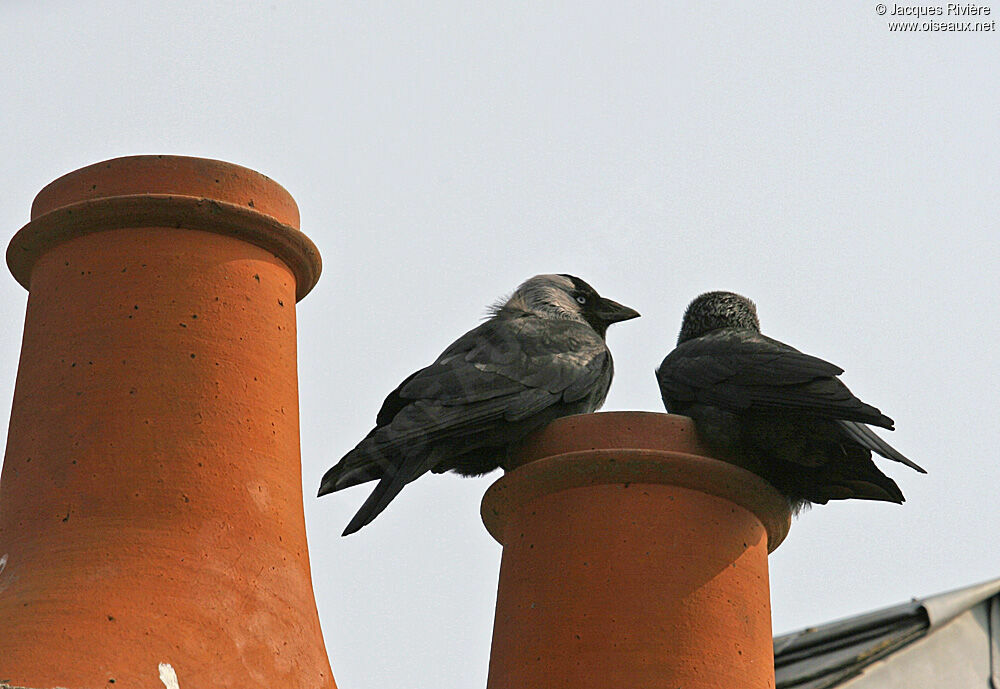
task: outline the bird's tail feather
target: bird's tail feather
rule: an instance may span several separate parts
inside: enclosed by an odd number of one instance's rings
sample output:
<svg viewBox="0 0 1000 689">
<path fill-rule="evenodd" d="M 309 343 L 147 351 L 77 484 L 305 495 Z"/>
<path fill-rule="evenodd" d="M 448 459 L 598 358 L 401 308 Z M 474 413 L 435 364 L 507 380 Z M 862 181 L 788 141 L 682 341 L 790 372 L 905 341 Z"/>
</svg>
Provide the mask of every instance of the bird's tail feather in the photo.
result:
<svg viewBox="0 0 1000 689">
<path fill-rule="evenodd" d="M 383 468 L 376 463 L 371 463 L 359 467 L 347 468 L 337 465 L 333 467 L 324 474 L 318 494 L 320 496 L 381 478 L 384 472 Z"/>
<path fill-rule="evenodd" d="M 400 467 L 387 467 L 375 488 L 349 523 L 341 536 L 346 536 L 356 532 L 376 518 L 399 493 L 406 484 L 415 479 L 426 471 L 419 469 L 423 459 L 422 454 L 407 458 Z"/>
<path fill-rule="evenodd" d="M 928 473 L 924 469 L 901 454 L 891 446 L 867 426 L 858 422 L 839 420 L 838 424 L 847 434 L 853 440 L 863 447 L 884 457 L 904 464 L 921 473 Z"/>
<path fill-rule="evenodd" d="M 813 503 L 825 504 L 831 500 L 858 499 L 904 503 L 904 497 L 897 484 L 880 470 L 871 459 L 871 452 L 863 447 L 846 443 L 834 454 L 827 455 L 825 462 L 808 464 L 798 461 L 797 455 L 790 461 L 771 455 L 766 457 L 757 466 L 761 475 L 770 482 L 795 505 L 804 500 Z"/>
<path fill-rule="evenodd" d="M 343 489 L 382 478 L 390 460 L 386 457 L 386 448 L 379 445 L 374 441 L 375 429 L 373 429 L 359 444 L 324 474 L 318 493 L 319 497 Z"/>
<path fill-rule="evenodd" d="M 890 502 L 901 504 L 905 501 L 903 494 L 895 482 L 883 474 L 869 461 L 869 470 L 857 465 L 846 471 L 829 467 L 819 470 L 814 478 L 815 483 L 809 487 L 806 497 L 810 502 L 825 504 L 830 500 L 859 499 Z"/>
</svg>

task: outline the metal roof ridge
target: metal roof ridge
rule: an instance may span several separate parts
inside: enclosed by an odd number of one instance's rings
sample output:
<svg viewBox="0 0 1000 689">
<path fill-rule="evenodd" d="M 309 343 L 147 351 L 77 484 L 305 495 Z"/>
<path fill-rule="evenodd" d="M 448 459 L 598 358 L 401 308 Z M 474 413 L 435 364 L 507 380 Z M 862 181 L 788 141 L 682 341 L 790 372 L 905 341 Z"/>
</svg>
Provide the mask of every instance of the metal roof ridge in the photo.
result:
<svg viewBox="0 0 1000 689">
<path fill-rule="evenodd" d="M 1000 578 L 997 578 L 969 586 L 933 595 L 926 598 L 916 600 L 925 610 L 930 621 L 931 629 L 935 629 L 949 622 L 960 614 L 1000 592 Z"/>
</svg>

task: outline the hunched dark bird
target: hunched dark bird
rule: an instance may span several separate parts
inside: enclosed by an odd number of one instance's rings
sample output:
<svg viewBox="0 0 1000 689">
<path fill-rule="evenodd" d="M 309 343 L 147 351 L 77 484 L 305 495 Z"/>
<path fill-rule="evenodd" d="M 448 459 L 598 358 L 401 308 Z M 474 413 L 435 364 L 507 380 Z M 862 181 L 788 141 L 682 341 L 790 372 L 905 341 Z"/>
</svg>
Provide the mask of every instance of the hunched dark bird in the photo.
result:
<svg viewBox="0 0 1000 689">
<path fill-rule="evenodd" d="M 927 473 L 880 438 L 866 424 L 893 430 L 893 420 L 859 399 L 838 378 L 843 369 L 761 334 L 755 304 L 749 299 L 734 293 L 717 291 L 699 295 L 686 309 L 676 348 L 667 355 L 656 372 L 666 410 L 693 418 L 700 438 L 712 452 L 763 477 L 788 499 L 794 512 L 807 504 L 854 498 L 902 503 L 905 498 L 895 482 L 878 469 L 872 460 L 872 452 L 904 464 L 920 472 Z"/>
<path fill-rule="evenodd" d="M 504 465 L 508 449 L 527 434 L 558 417 L 595 411 L 604 403 L 613 375 L 613 360 L 604 340 L 608 325 L 640 316 L 637 311 L 602 297 L 584 280 L 565 274 L 538 275 L 522 283 L 508 300 L 494 305 L 490 318 L 452 343 L 433 364 L 410 375 L 385 400 L 368 435 L 323 476 L 319 496 L 376 479 L 378 484 L 344 531 L 345 537 L 371 522 L 407 484 L 429 471 L 436 473 L 451 471 L 466 476 L 482 475 Z"/>
</svg>

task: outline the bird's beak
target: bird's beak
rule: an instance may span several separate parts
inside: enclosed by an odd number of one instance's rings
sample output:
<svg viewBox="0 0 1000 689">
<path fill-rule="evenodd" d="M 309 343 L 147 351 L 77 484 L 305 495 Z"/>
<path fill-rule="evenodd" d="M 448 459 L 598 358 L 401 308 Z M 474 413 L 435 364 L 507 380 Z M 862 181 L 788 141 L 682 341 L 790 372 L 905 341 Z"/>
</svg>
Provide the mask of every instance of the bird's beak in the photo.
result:
<svg viewBox="0 0 1000 689">
<path fill-rule="evenodd" d="M 601 298 L 601 302 L 596 315 L 603 321 L 609 324 L 629 320 L 641 316 L 637 311 L 633 309 L 606 298 Z"/>
</svg>

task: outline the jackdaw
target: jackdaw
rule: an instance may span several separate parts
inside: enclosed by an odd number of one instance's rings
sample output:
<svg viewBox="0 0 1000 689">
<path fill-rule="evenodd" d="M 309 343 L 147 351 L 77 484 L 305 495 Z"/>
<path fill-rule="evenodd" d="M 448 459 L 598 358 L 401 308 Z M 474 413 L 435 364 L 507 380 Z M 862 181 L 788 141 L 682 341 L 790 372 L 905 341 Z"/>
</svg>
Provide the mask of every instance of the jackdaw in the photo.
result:
<svg viewBox="0 0 1000 689">
<path fill-rule="evenodd" d="M 508 449 L 527 434 L 558 417 L 595 411 L 604 403 L 613 375 L 613 360 L 604 340 L 608 325 L 638 317 L 637 311 L 602 297 L 584 281 L 568 274 L 537 275 L 521 284 L 507 301 L 493 305 L 489 319 L 454 342 L 430 365 L 409 376 L 385 400 L 368 435 L 323 476 L 319 496 L 369 481 L 378 480 L 376 487 L 344 531 L 345 537 L 371 522 L 406 485 L 428 471 L 436 473 L 452 471 L 464 476 L 482 475 L 504 465 Z"/>
<path fill-rule="evenodd" d="M 904 496 L 896 484 L 872 463 L 872 451 L 922 472 L 926 472 L 882 440 L 866 424 L 893 430 L 893 420 L 854 396 L 838 378 L 843 369 L 761 334 L 755 305 L 750 299 L 728 292 L 710 292 L 697 297 L 686 310 L 676 348 L 666 356 L 656 373 L 666 410 L 693 418 L 700 438 L 712 452 L 761 476 L 787 497 L 794 512 L 809 504 L 852 498 L 903 503 Z"/>
</svg>

